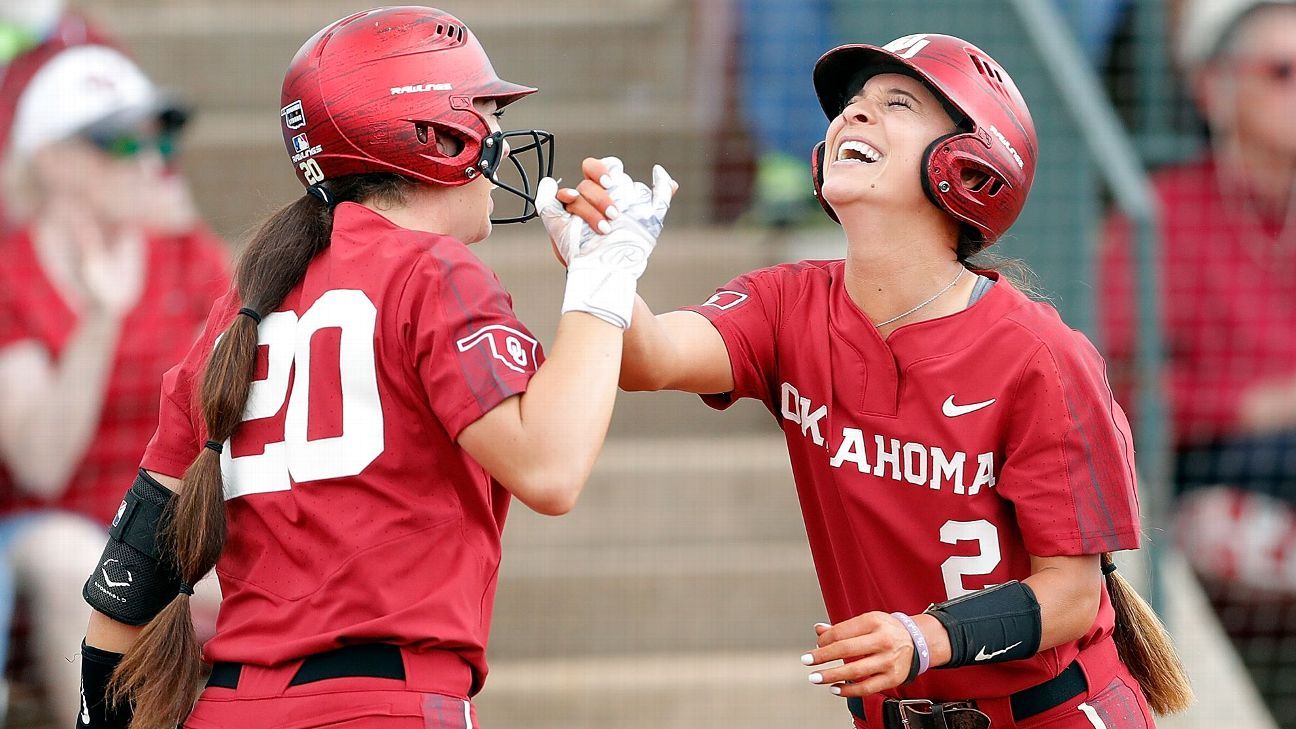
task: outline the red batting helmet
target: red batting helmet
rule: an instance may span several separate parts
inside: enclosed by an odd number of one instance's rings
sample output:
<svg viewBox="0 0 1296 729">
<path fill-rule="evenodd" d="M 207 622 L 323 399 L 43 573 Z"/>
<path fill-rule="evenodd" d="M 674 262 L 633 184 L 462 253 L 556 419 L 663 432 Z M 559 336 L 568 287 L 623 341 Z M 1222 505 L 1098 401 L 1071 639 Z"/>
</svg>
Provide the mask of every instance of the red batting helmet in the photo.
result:
<svg viewBox="0 0 1296 729">
<path fill-rule="evenodd" d="M 527 212 L 520 218 L 494 222 L 513 222 L 534 216 L 532 185 L 516 156 L 533 150 L 540 174 L 548 175 L 552 164 L 552 135 L 536 130 L 492 134 L 486 119 L 474 107 L 474 99 L 494 99 L 501 108 L 537 90 L 499 79 L 481 45 L 466 25 L 448 13 L 425 6 L 386 7 L 357 13 L 330 24 L 305 43 L 293 59 L 283 81 L 281 118 L 284 141 L 300 181 L 309 187 L 339 176 L 387 171 L 432 184 L 459 186 L 484 174 L 501 187 L 528 200 Z M 521 174 L 522 190 L 496 179 L 506 137 L 528 136 L 529 142 L 512 150 L 508 158 Z M 454 153 L 448 156 L 436 142 L 444 141 Z"/>
<path fill-rule="evenodd" d="M 1017 218 L 1025 204 L 1036 167 L 1038 142 L 1028 107 L 1010 76 L 988 55 L 967 41 L 947 35 L 920 34 L 905 36 L 880 47 L 860 44 L 839 46 L 825 54 L 815 65 L 813 77 L 818 98 L 829 120 L 839 116 L 848 100 L 849 86 L 862 71 L 877 67 L 881 73 L 892 69 L 920 78 L 948 107 L 961 125 L 956 131 L 931 143 L 924 156 L 922 178 L 925 191 L 935 205 L 975 230 L 985 245 L 995 242 Z M 827 213 L 837 221 L 835 213 L 821 195 L 824 143 L 818 144 L 813 155 L 815 193 Z M 963 185 L 963 172 L 979 173 L 969 179 L 985 179 L 972 188 Z"/>
</svg>

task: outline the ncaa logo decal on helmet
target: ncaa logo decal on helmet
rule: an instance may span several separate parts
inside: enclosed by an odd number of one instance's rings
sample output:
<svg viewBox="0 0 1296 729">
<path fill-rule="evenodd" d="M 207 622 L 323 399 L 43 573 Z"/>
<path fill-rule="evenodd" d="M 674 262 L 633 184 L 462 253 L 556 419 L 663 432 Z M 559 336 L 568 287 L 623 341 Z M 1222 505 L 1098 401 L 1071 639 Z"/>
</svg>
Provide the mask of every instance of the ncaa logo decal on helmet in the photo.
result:
<svg viewBox="0 0 1296 729">
<path fill-rule="evenodd" d="M 921 174 L 925 191 L 934 204 L 975 231 L 985 247 L 995 241 L 1013 224 L 1024 207 L 1035 172 L 1039 144 L 1029 110 L 1015 83 L 989 55 L 967 41 L 949 35 L 925 34 L 901 37 L 882 47 L 864 44 L 843 45 L 824 54 L 815 66 L 813 80 L 820 105 L 830 120 L 842 113 L 851 82 L 863 72 L 875 67 L 881 72 L 903 72 L 922 80 L 946 106 L 960 126 L 956 131 L 934 141 L 925 152 Z M 812 159 L 815 194 L 828 215 L 837 221 L 836 213 L 822 196 L 824 142 L 814 149 Z M 983 181 L 970 188 L 963 185 L 964 173 Z"/>
<path fill-rule="evenodd" d="M 480 176 L 527 201 L 523 215 L 493 222 L 519 222 L 535 216 L 533 180 L 519 160 L 525 154 L 534 164 L 535 179 L 551 174 L 553 135 L 537 130 L 492 133 L 486 118 L 474 107 L 474 100 L 495 100 L 499 109 L 538 90 L 499 79 L 479 41 L 464 23 L 448 13 L 426 6 L 385 7 L 353 14 L 320 30 L 301 47 L 290 64 L 282 86 L 281 132 L 301 184 L 314 187 L 339 176 L 381 172 L 395 173 L 426 183 L 451 186 L 465 185 Z M 504 183 L 496 176 L 506 159 L 518 173 L 520 185 Z M 506 140 L 520 137 L 525 139 L 505 156 Z"/>
</svg>

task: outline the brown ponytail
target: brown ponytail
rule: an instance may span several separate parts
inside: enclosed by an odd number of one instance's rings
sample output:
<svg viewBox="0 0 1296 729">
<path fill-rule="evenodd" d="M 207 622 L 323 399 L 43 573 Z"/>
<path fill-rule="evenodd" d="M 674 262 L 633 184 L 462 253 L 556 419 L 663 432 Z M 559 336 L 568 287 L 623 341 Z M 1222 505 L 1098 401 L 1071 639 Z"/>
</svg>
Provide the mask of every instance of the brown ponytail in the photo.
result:
<svg viewBox="0 0 1296 729">
<path fill-rule="evenodd" d="M 1115 569 L 1110 552 L 1101 555 L 1101 561 L 1107 576 L 1107 587 L 1115 613 L 1114 639 L 1121 659 L 1143 690 L 1152 709 L 1159 715 L 1173 714 L 1187 709 L 1193 699 L 1191 684 L 1164 626 L 1154 611 L 1122 576 Z"/>
<path fill-rule="evenodd" d="M 142 729 L 172 728 L 183 721 L 195 701 L 203 669 L 200 648 L 192 624 L 188 594 L 182 592 L 148 624 L 114 673 L 108 689 L 111 702 L 131 701 L 134 705 L 133 728 Z M 238 264 L 234 280 L 243 305 L 263 316 L 275 311 L 304 276 L 309 263 L 330 244 L 333 219 L 332 209 L 309 193 L 273 214 L 250 240 Z M 161 538 L 170 545 L 181 581 L 193 586 L 216 566 L 227 535 L 219 453 L 203 447 L 184 475 L 182 487 L 169 506 Z M 235 316 L 212 352 L 205 367 L 199 400 L 210 440 L 224 443 L 240 424 L 253 379 L 258 336 L 256 323 L 249 316 Z M 327 183 L 332 196 L 339 201 L 377 200 L 390 203 L 402 203 L 413 183 L 397 175 L 384 173 L 344 177 Z"/>
</svg>

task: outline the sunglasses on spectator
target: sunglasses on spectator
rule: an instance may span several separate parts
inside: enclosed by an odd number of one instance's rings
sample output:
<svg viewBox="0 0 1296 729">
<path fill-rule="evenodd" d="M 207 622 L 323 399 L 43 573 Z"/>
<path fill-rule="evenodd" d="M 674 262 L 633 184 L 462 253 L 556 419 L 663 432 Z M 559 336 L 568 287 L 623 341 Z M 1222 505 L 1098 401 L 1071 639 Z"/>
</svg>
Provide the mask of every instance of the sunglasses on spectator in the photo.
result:
<svg viewBox="0 0 1296 729">
<path fill-rule="evenodd" d="M 148 134 L 127 131 L 116 133 L 94 133 L 87 135 L 88 140 L 100 150 L 111 157 L 118 159 L 132 158 L 146 151 L 155 151 L 165 160 L 171 160 L 178 152 L 178 139 L 174 133 Z"/>
<path fill-rule="evenodd" d="M 1256 74 L 1262 77 L 1267 81 L 1277 84 L 1290 84 L 1296 81 L 1296 58 L 1286 59 L 1239 58 L 1234 60 L 1233 65 L 1243 71 Z"/>
</svg>

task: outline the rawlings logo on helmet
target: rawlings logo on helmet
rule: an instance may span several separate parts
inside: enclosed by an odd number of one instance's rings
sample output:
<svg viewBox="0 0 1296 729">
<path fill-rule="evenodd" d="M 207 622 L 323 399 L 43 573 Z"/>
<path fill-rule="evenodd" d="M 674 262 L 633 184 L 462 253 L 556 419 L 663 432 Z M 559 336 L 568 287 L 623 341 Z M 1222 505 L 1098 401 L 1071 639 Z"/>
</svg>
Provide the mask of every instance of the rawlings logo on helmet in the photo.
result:
<svg viewBox="0 0 1296 729">
<path fill-rule="evenodd" d="M 1024 168 L 1024 162 L 1007 138 L 992 123 L 989 127 L 990 132 L 1004 145 L 1016 162 L 1019 168 Z"/>
<path fill-rule="evenodd" d="M 449 91 L 453 90 L 453 85 L 448 83 L 426 83 L 422 84 L 393 87 L 389 90 L 391 95 L 396 95 L 412 93 L 419 93 L 431 91 Z"/>
</svg>

